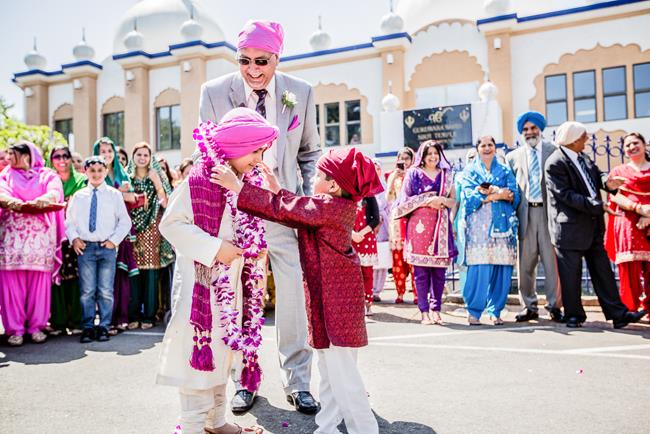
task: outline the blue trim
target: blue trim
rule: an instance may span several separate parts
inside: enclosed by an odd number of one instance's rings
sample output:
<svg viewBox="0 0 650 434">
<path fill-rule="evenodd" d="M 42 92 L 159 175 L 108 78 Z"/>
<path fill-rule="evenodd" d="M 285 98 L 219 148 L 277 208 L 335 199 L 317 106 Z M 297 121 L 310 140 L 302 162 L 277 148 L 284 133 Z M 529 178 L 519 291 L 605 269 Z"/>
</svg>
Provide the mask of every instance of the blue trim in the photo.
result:
<svg viewBox="0 0 650 434">
<path fill-rule="evenodd" d="M 396 33 L 385 35 L 370 38 L 373 43 L 376 42 L 386 40 L 398 39 L 402 38 L 406 38 L 411 42 L 412 42 L 412 38 L 409 34 L 405 32 L 400 32 L 402 33 Z"/>
<path fill-rule="evenodd" d="M 515 19 L 519 23 L 567 15 L 620 6 L 647 1 L 648 0 L 612 0 L 612 1 L 571 8 L 533 15 L 523 17 L 519 17 L 516 13 L 503 15 L 484 19 L 477 20 L 477 26 L 490 23 Z"/>
<path fill-rule="evenodd" d="M 517 15 L 518 14 L 515 13 L 511 14 L 507 14 L 493 17 L 484 19 L 481 19 L 477 20 L 477 26 L 494 22 L 511 20 L 512 19 L 517 19 Z"/>
<path fill-rule="evenodd" d="M 20 77 L 38 74 L 42 75 L 49 76 L 59 75 L 65 73 L 61 70 L 57 71 L 46 71 L 39 69 L 34 69 L 23 72 L 15 73 L 14 75 L 14 79 Z"/>
<path fill-rule="evenodd" d="M 64 69 L 76 67 L 81 66 L 91 66 L 100 69 L 100 70 L 104 68 L 101 65 L 88 60 L 82 60 L 84 61 L 73 62 L 75 63 L 63 64 L 62 66 L 62 70 Z"/>
<path fill-rule="evenodd" d="M 169 50 L 155 53 L 150 53 L 140 50 L 113 55 L 113 60 L 118 60 L 131 57 L 139 56 L 143 56 L 149 59 L 152 59 L 170 56 L 172 55 L 172 51 L 189 47 L 198 46 L 202 46 L 209 48 L 226 47 L 236 53 L 236 48 L 231 44 L 225 41 L 223 41 L 212 43 L 207 43 L 201 40 L 196 40 L 182 43 L 169 45 Z"/>
<path fill-rule="evenodd" d="M 372 48 L 374 47 L 372 43 L 363 43 L 365 44 L 360 44 L 337 48 L 333 49 L 323 50 L 307 53 L 283 57 L 279 60 L 282 61 L 280 62 L 297 60 L 307 58 L 316 57 L 324 55 L 363 49 L 368 48 Z"/>
<path fill-rule="evenodd" d="M 113 55 L 113 60 L 117 60 L 125 58 L 133 57 L 138 56 L 143 56 L 149 59 L 159 58 L 161 57 L 172 56 L 170 51 L 154 53 L 149 53 L 139 50 L 136 51 L 133 51 L 125 53 Z"/>
<path fill-rule="evenodd" d="M 375 153 L 375 156 L 376 158 L 389 157 L 397 156 L 398 152 L 396 151 L 388 151 L 390 152 Z"/>
</svg>

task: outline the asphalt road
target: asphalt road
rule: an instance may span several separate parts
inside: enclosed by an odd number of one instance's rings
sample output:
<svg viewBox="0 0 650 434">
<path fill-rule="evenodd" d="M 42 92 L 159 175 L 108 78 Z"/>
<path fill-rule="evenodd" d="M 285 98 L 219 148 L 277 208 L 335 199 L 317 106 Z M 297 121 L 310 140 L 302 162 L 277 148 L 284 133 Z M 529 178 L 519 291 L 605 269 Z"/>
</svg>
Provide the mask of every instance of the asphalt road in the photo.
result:
<svg viewBox="0 0 650 434">
<path fill-rule="evenodd" d="M 650 327 L 647 322 L 615 332 L 596 309 L 589 312 L 589 321 L 584 328 L 575 331 L 545 320 L 522 325 L 509 322 L 503 327 L 492 327 L 484 316 L 484 327 L 469 327 L 460 306 L 445 304 L 445 326 L 424 326 L 419 324 L 416 306 L 382 303 L 375 306 L 376 314 L 368 324 L 370 345 L 359 353 L 359 363 L 382 434 L 479 433 L 647 433 L 650 420 Z M 179 403 L 174 389 L 153 384 L 163 330 L 157 327 L 149 331 L 126 332 L 105 343 L 79 344 L 76 337 L 56 337 L 41 345 L 27 344 L 19 349 L 0 345 L 0 434 L 44 433 L 139 433 L 173 433 Z M 255 408 L 244 416 L 228 416 L 240 425 L 261 424 L 271 434 L 311 434 L 315 428 L 313 418 L 296 413 L 286 402 L 280 387 L 272 319 L 264 329 L 265 343 L 260 354 L 265 377 Z M 318 373 L 314 363 L 313 390 L 317 396 Z M 504 316 L 505 321 L 514 321 L 515 306 L 508 306 L 512 311 Z M 383 296 L 391 300 L 395 292 L 388 291 Z"/>
</svg>

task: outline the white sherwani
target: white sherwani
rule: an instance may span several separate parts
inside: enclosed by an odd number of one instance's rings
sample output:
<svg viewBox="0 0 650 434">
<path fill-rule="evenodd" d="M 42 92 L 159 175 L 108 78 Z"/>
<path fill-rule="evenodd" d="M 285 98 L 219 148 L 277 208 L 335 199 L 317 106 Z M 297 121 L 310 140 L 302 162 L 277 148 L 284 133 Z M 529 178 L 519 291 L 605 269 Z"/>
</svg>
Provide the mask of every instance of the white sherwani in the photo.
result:
<svg viewBox="0 0 650 434">
<path fill-rule="evenodd" d="M 190 389 L 206 390 L 225 383 L 229 376 L 234 353 L 221 339 L 223 332 L 219 325 L 219 313 L 216 306 L 214 294 L 210 293 L 213 319 L 211 348 L 214 358 L 215 371 L 209 372 L 196 370 L 190 366 L 189 361 L 192 354 L 194 330 L 189 323 L 195 277 L 194 260 L 206 266 L 211 265 L 221 245 L 222 240 L 232 240 L 232 220 L 228 208 L 224 212 L 218 238 L 210 235 L 194 224 L 189 184 L 186 179 L 174 191 L 159 226 L 161 234 L 172 244 L 176 252 L 176 263 L 173 283 L 172 316 L 164 336 L 156 383 Z M 230 281 L 235 287 L 237 306 L 241 305 L 242 290 L 240 280 L 243 259 L 239 259 L 230 264 Z"/>
</svg>

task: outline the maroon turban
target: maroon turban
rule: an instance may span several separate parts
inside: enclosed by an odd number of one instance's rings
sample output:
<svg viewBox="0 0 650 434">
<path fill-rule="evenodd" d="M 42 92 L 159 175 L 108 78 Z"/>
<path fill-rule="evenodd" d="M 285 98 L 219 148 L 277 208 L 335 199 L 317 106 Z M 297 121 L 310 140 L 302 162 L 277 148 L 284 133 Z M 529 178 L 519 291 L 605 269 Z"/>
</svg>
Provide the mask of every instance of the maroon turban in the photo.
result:
<svg viewBox="0 0 650 434">
<path fill-rule="evenodd" d="M 336 181 L 341 188 L 352 196 L 353 200 L 357 201 L 363 198 L 373 196 L 383 191 L 383 187 L 376 171 L 374 163 L 360 151 L 354 148 L 340 148 L 331 150 L 320 158 L 317 163 L 317 168 Z"/>
</svg>

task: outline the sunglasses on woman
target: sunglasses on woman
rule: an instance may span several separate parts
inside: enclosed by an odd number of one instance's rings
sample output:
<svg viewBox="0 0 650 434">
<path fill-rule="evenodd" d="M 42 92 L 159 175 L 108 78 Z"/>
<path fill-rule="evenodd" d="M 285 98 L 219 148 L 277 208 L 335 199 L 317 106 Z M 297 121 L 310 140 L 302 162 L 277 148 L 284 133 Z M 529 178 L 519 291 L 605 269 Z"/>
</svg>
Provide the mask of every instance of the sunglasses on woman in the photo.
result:
<svg viewBox="0 0 650 434">
<path fill-rule="evenodd" d="M 252 61 L 258 66 L 267 66 L 269 62 L 270 58 L 260 58 L 250 59 L 246 57 L 239 57 L 237 60 L 239 64 L 244 66 L 249 65 Z"/>
<path fill-rule="evenodd" d="M 52 156 L 52 160 L 62 160 L 60 159 L 66 160 L 70 160 L 71 158 L 71 156 L 67 154 L 56 154 Z"/>
</svg>

